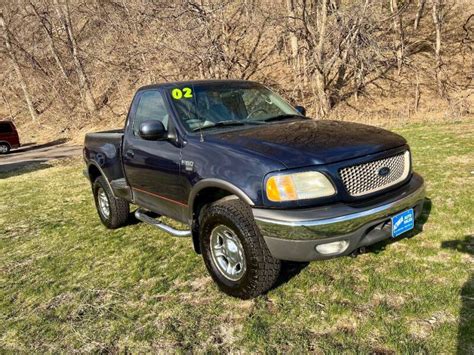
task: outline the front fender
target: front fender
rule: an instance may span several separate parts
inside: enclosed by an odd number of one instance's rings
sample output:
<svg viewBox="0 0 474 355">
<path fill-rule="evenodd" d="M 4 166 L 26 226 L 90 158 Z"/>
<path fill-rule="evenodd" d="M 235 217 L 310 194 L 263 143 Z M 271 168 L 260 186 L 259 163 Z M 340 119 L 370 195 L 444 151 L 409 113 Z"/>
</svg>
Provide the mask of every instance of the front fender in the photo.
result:
<svg viewBox="0 0 474 355">
<path fill-rule="evenodd" d="M 251 206 L 255 205 L 254 203 L 246 193 L 236 186 L 224 180 L 213 178 L 208 178 L 202 180 L 195 184 L 193 188 L 190 193 L 188 200 L 188 204 L 191 215 L 192 213 L 195 199 L 199 192 L 206 188 L 212 187 L 215 188 L 220 188 L 229 192 L 237 196 Z"/>
</svg>

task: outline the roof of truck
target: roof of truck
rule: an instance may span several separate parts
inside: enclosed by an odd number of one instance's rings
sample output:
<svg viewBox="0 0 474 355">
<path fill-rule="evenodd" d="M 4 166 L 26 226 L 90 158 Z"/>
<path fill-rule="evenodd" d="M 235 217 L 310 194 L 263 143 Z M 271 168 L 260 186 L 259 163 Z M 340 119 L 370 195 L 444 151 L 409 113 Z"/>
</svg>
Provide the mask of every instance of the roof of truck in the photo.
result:
<svg viewBox="0 0 474 355">
<path fill-rule="evenodd" d="M 232 84 L 230 83 L 239 84 L 257 84 L 262 85 L 258 83 L 253 81 L 233 79 L 214 79 L 212 80 L 195 80 L 183 81 L 167 82 L 148 85 L 140 87 L 138 91 L 150 89 L 156 89 L 166 87 L 170 87 L 188 85 L 214 84 Z"/>
</svg>

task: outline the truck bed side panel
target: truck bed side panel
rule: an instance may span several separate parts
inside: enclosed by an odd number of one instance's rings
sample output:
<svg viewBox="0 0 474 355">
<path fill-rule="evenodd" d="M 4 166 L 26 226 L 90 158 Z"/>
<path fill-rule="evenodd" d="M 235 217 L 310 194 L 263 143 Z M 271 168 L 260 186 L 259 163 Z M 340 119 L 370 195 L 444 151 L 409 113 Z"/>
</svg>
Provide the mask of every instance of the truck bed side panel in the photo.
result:
<svg viewBox="0 0 474 355">
<path fill-rule="evenodd" d="M 119 179 L 124 178 L 124 174 L 121 156 L 121 149 L 123 137 L 123 130 L 115 130 L 111 131 L 107 131 L 87 134 L 85 138 L 85 149 L 84 154 L 88 165 L 93 164 L 97 165 L 102 170 L 109 182 Z"/>
</svg>

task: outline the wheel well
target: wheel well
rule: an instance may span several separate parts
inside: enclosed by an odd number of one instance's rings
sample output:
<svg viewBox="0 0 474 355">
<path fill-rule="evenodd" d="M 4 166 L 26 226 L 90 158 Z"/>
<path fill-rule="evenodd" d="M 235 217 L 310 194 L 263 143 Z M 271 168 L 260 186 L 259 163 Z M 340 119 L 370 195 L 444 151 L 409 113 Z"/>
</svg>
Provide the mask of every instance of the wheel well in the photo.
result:
<svg viewBox="0 0 474 355">
<path fill-rule="evenodd" d="M 201 253 L 199 239 L 199 218 L 202 208 L 207 205 L 229 196 L 234 196 L 237 198 L 233 193 L 227 190 L 221 188 L 215 187 L 206 187 L 198 192 L 193 202 L 192 209 L 192 233 L 193 243 L 195 251 L 199 254 Z"/>
<path fill-rule="evenodd" d="M 92 184 L 99 176 L 101 176 L 101 173 L 99 169 L 94 165 L 90 165 L 88 170 L 89 178 Z"/>
<path fill-rule="evenodd" d="M 11 144 L 7 141 L 0 141 L 0 144 L 5 144 L 10 148 L 11 148 Z"/>
</svg>

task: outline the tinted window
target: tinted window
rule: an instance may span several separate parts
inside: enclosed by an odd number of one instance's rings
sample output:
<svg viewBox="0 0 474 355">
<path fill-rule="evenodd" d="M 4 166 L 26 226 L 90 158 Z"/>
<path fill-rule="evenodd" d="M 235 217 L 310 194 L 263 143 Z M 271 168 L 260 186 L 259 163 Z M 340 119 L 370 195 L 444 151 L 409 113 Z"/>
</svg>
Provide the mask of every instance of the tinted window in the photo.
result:
<svg viewBox="0 0 474 355">
<path fill-rule="evenodd" d="M 11 126 L 10 123 L 0 123 L 0 133 L 11 133 L 13 131 Z"/>
<path fill-rule="evenodd" d="M 168 125 L 169 115 L 167 110 L 165 104 L 163 97 L 160 92 L 156 91 L 148 91 L 143 93 L 138 104 L 133 124 L 133 129 L 134 135 L 138 136 L 139 128 L 141 123 L 148 120 L 157 120 L 161 121 L 166 129 L 168 129 Z"/>
</svg>

